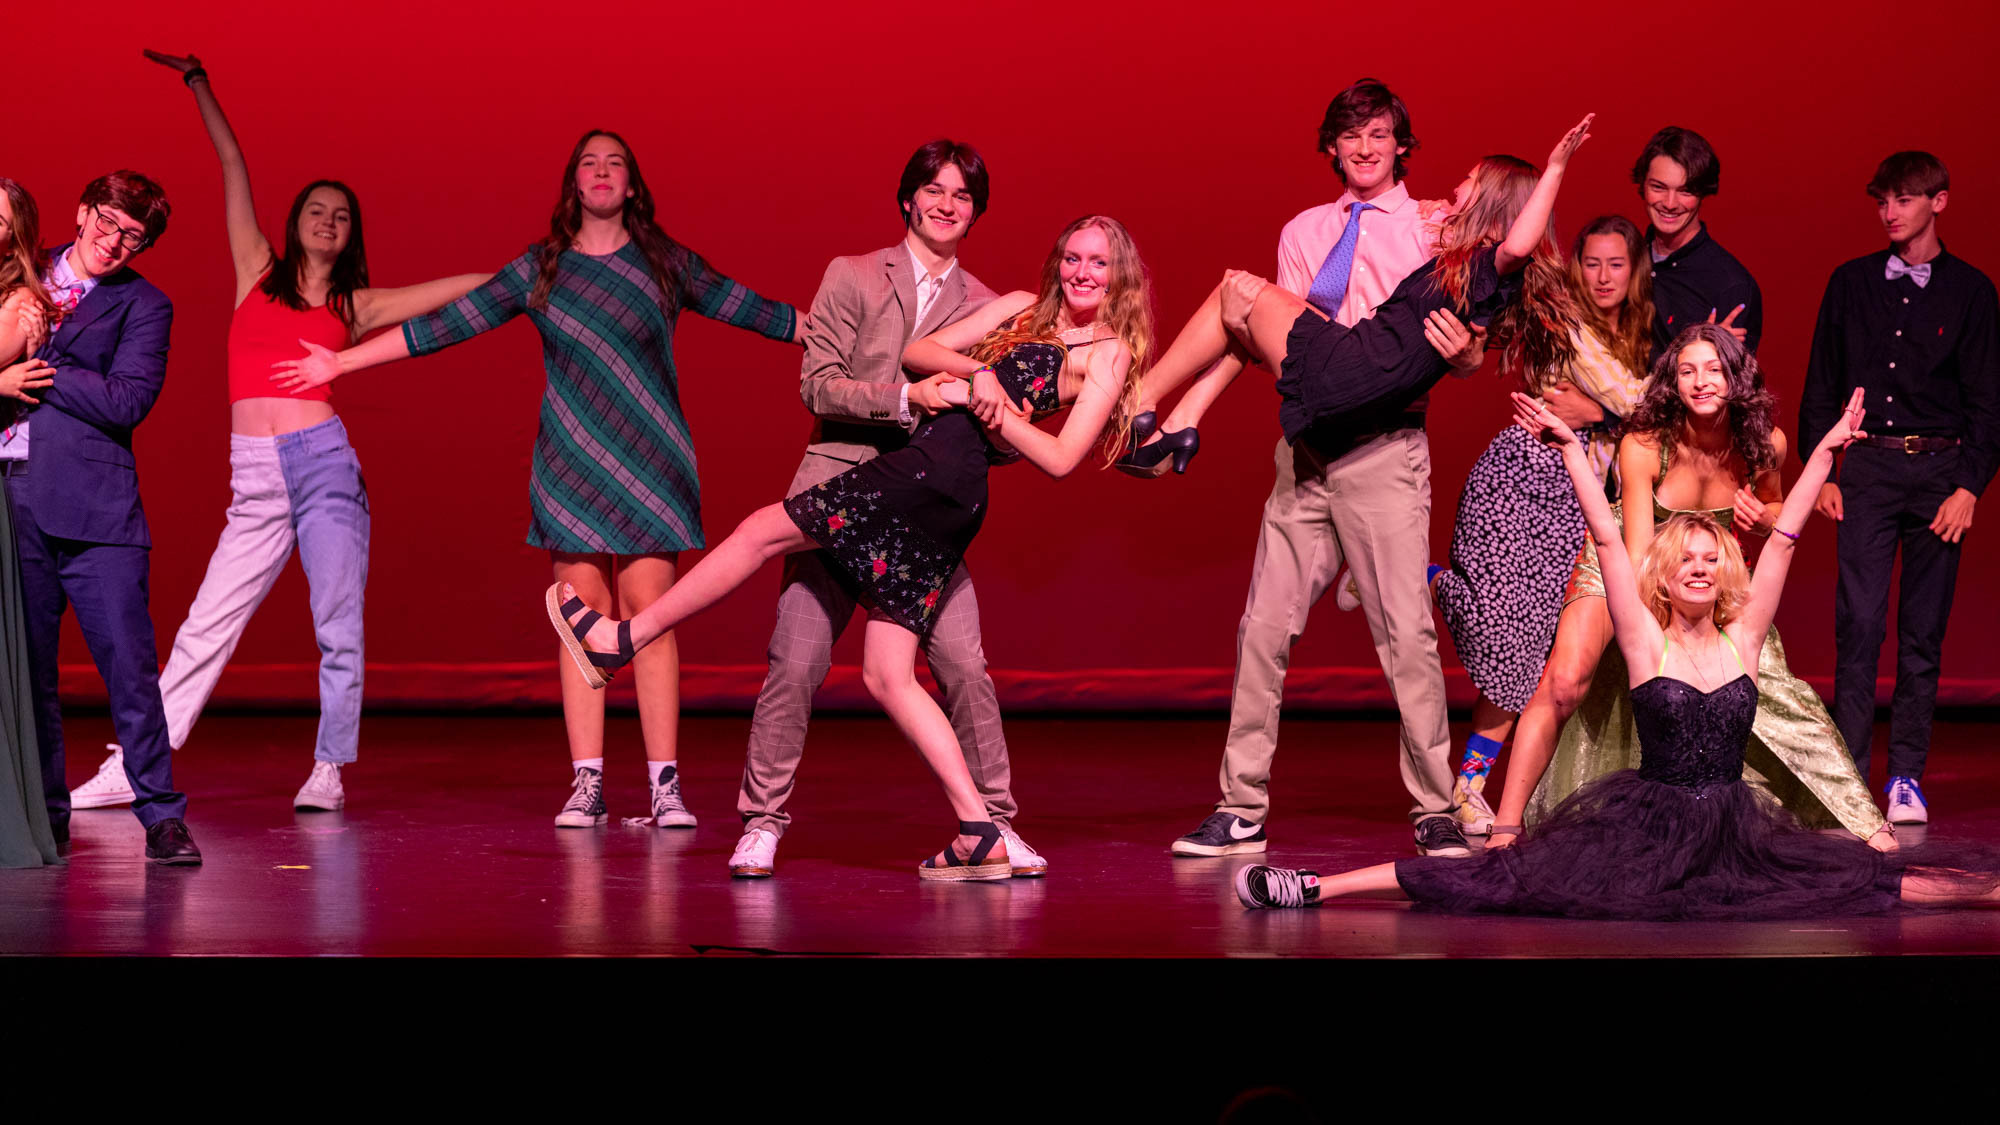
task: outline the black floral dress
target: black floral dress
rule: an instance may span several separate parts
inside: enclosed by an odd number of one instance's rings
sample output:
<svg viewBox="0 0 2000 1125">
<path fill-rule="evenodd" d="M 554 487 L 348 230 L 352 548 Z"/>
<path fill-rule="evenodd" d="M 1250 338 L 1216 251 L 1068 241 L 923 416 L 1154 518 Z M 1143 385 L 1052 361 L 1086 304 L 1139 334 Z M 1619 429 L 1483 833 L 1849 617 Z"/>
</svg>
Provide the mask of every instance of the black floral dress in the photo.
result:
<svg viewBox="0 0 2000 1125">
<path fill-rule="evenodd" d="M 990 447 L 977 420 L 961 409 L 933 416 L 918 427 L 907 445 L 894 449 L 788 499 L 783 506 L 797 526 L 823 548 L 831 571 L 861 600 L 921 637 L 931 628 L 944 587 L 958 567 L 985 518 Z M 1027 402 L 1032 417 L 1042 418 L 1061 408 L 1058 382 L 1068 351 L 1059 341 L 1025 341 L 991 364 L 1009 398 Z"/>
</svg>

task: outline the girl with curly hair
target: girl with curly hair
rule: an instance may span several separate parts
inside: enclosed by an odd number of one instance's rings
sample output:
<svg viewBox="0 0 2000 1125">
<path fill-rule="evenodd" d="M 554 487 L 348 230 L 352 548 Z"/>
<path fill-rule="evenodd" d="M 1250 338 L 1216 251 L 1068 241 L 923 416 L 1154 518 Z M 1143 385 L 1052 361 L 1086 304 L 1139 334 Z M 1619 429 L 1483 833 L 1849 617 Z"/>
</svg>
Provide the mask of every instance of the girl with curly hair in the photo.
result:
<svg viewBox="0 0 2000 1125">
<path fill-rule="evenodd" d="M 1724 327 L 1699 323 L 1684 330 L 1656 363 L 1648 392 L 1629 418 L 1618 456 L 1624 496 L 1613 508 L 1629 558 L 1644 559 L 1657 530 L 1679 515 L 1697 514 L 1740 536 L 1768 537 L 1778 515 L 1785 436 L 1771 424 L 1773 400 L 1754 356 Z M 1572 575 L 1553 650 L 1535 693 L 1521 714 L 1489 847 L 1504 847 L 1569 794 L 1596 777 L 1638 764 L 1639 746 L 1622 659 L 1614 648 L 1606 655 L 1612 631 L 1596 546 L 1586 541 Z M 1882 849 L 1895 843 L 1816 693 L 1790 672 L 1774 626 L 1759 652 L 1757 716 L 1745 758 L 1744 780 L 1814 828 L 1843 827 Z"/>
</svg>

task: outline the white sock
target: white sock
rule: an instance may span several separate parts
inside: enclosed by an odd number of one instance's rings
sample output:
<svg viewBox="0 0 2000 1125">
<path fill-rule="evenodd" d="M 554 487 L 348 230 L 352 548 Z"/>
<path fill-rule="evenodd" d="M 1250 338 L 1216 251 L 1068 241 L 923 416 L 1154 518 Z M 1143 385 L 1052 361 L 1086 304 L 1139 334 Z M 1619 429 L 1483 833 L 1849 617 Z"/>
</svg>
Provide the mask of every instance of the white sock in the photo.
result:
<svg viewBox="0 0 2000 1125">
<path fill-rule="evenodd" d="M 677 760 L 657 761 L 647 760 L 647 764 L 649 786 L 658 786 L 660 782 L 660 777 L 663 770 L 670 767 L 674 768 L 677 776 Z"/>
<path fill-rule="evenodd" d="M 604 761 L 602 757 L 586 759 L 573 759 L 571 763 L 573 771 L 581 770 L 586 768 L 602 772 Z"/>
</svg>

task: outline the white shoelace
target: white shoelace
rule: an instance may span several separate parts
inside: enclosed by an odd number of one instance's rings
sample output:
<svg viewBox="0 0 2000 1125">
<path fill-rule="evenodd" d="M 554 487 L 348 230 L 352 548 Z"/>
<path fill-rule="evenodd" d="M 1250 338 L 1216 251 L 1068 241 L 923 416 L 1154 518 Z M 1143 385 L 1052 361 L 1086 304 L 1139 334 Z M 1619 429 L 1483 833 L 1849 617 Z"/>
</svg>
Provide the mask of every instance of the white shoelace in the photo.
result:
<svg viewBox="0 0 2000 1125">
<path fill-rule="evenodd" d="M 1265 895 L 1275 907 L 1303 907 L 1305 902 L 1302 876 L 1296 871 L 1276 868 L 1266 868 L 1264 879 Z"/>
</svg>

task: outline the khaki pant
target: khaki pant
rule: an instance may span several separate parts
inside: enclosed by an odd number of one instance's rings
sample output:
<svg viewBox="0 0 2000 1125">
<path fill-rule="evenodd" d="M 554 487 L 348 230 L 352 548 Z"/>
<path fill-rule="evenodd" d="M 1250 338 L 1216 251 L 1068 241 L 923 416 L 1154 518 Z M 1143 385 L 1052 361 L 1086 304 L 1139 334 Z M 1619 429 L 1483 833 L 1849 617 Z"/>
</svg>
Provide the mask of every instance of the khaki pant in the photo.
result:
<svg viewBox="0 0 2000 1125">
<path fill-rule="evenodd" d="M 1302 445 L 1276 444 L 1276 484 L 1266 505 L 1245 612 L 1241 621 L 1229 728 L 1220 773 L 1222 799 L 1215 808 L 1261 824 L 1267 818 L 1270 768 L 1275 752 L 1284 681 L 1293 645 L 1302 633 L 1311 609 L 1346 565 L 1352 569 L 1375 649 L 1401 715 L 1401 773 L 1414 802 L 1410 820 L 1451 813 L 1453 775 L 1444 686 L 1431 603 L 1424 578 L 1430 555 L 1430 462 L 1426 435 L 1419 429 L 1403 429 L 1374 438 L 1330 463 Z"/>
<path fill-rule="evenodd" d="M 829 671 L 833 646 L 855 612 L 858 602 L 827 568 L 818 552 L 802 552 L 787 557 L 776 623 L 768 652 L 770 669 L 753 711 L 746 764 L 738 804 L 746 832 L 758 827 L 782 836 L 790 820 L 783 810 L 802 756 L 813 696 Z M 931 633 L 922 641 L 922 650 L 944 698 L 944 706 L 973 780 L 993 821 L 1006 828 L 1018 810 L 1011 792 L 1010 767 L 994 685 L 986 669 L 976 596 L 968 573 L 962 565 L 946 586 Z"/>
</svg>

